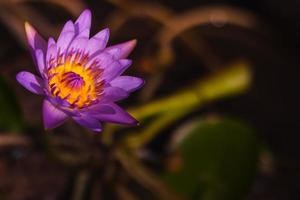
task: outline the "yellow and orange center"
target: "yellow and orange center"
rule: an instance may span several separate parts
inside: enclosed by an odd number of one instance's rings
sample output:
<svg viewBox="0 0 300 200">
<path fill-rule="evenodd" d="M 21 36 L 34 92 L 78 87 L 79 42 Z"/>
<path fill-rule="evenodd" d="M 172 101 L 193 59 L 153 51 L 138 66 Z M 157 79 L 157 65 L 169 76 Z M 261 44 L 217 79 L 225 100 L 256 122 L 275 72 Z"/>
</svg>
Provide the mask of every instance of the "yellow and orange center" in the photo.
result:
<svg viewBox="0 0 300 200">
<path fill-rule="evenodd" d="M 67 61 L 63 64 L 58 65 L 49 69 L 48 74 L 48 79 L 49 91 L 54 97 L 58 97 L 65 100 L 69 103 L 71 107 L 81 108 L 90 105 L 98 99 L 101 94 L 102 90 L 103 82 L 99 81 L 99 77 L 102 72 L 100 69 L 87 68 L 79 62 L 76 63 Z"/>
</svg>

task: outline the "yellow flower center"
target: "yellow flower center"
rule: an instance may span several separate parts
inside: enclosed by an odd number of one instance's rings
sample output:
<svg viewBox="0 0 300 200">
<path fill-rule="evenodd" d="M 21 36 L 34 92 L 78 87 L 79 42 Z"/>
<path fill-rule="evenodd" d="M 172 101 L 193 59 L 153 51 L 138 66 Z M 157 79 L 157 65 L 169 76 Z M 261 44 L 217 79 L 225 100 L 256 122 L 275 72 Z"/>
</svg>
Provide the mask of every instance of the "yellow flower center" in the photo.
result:
<svg viewBox="0 0 300 200">
<path fill-rule="evenodd" d="M 82 108 L 88 106 L 97 100 L 101 94 L 103 86 L 104 81 L 99 81 L 99 77 L 103 71 L 99 68 L 91 67 L 87 68 L 79 62 L 72 62 L 68 61 L 63 64 L 59 64 L 55 67 L 50 68 L 48 72 L 48 79 L 49 91 L 53 96 L 58 97 L 65 100 L 69 103 L 71 107 Z"/>
</svg>

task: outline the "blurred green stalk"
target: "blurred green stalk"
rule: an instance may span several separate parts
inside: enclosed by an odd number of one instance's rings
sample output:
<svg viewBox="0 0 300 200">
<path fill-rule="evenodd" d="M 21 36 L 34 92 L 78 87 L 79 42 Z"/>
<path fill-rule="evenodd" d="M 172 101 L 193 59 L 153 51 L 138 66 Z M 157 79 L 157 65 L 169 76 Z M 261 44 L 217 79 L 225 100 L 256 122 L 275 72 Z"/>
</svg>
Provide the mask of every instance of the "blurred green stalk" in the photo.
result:
<svg viewBox="0 0 300 200">
<path fill-rule="evenodd" d="M 142 146 L 155 136 L 161 130 L 165 128 L 175 121 L 193 111 L 208 103 L 227 97 L 239 94 L 249 88 L 251 81 L 251 76 L 250 67 L 248 63 L 244 61 L 240 61 L 231 64 L 220 71 L 202 80 L 197 82 L 192 86 L 165 98 L 160 99 L 148 104 L 135 108 L 129 109 L 128 112 L 141 122 L 146 118 L 151 116 L 158 115 L 157 118 L 140 132 L 137 134 L 130 134 L 126 141 L 130 148 L 138 148 Z M 106 131 L 103 136 L 104 142 L 109 142 L 108 136 L 112 134 L 117 127 L 112 125 L 106 127 Z"/>
<path fill-rule="evenodd" d="M 170 96 L 153 102 L 140 107 L 128 110 L 133 116 L 140 120 L 152 115 L 160 113 L 168 112 L 172 110 L 184 109 L 192 106 L 197 107 L 201 106 L 205 103 L 220 99 L 229 96 L 235 95 L 242 92 L 248 88 L 250 84 L 251 78 L 250 68 L 248 64 L 244 62 L 239 62 L 230 65 L 223 70 L 203 80 L 199 81 L 193 86 L 180 92 L 174 94 Z"/>
</svg>

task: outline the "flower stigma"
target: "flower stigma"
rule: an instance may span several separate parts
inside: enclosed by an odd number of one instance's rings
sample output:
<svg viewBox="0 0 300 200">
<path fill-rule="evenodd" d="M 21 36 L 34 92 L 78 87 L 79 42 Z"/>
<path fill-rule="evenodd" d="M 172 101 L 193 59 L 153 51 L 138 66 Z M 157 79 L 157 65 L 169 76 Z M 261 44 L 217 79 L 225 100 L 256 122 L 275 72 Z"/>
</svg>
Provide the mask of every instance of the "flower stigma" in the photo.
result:
<svg viewBox="0 0 300 200">
<path fill-rule="evenodd" d="M 80 109 L 91 105 L 97 102 L 97 101 L 102 94 L 104 82 L 101 78 L 102 73 L 102 69 L 96 66 L 96 62 L 91 63 L 93 64 L 88 64 L 89 56 L 85 54 L 78 52 L 73 53 L 68 53 L 66 57 L 63 53 L 56 59 L 50 59 L 48 66 L 48 86 L 49 92 L 52 96 L 57 97 L 64 100 L 69 104 L 71 108 L 76 108 Z"/>
</svg>

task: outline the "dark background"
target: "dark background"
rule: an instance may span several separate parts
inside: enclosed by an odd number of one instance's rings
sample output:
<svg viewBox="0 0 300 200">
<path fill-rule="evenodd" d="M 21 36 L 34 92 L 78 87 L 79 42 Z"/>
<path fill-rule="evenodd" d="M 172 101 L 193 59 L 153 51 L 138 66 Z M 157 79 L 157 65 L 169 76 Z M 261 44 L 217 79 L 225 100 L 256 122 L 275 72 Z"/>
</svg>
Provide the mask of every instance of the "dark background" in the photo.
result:
<svg viewBox="0 0 300 200">
<path fill-rule="evenodd" d="M 235 57 L 240 57 L 249 59 L 254 67 L 254 84 L 247 94 L 211 105 L 208 109 L 223 113 L 227 113 L 239 117 L 248 122 L 257 130 L 260 141 L 274 153 L 274 170 L 271 175 L 258 175 L 255 186 L 247 199 L 276 200 L 295 200 L 300 199 L 300 163 L 299 158 L 300 154 L 299 117 L 299 95 L 300 51 L 300 1 L 294 0 L 258 0 L 247 1 L 229 0 L 225 1 L 215 0 L 206 0 L 197 1 L 187 0 L 183 1 L 167 0 L 157 1 L 172 8 L 179 13 L 199 6 L 220 4 L 231 5 L 243 8 L 253 13 L 260 22 L 260 27 L 253 31 L 232 27 L 227 27 L 216 33 L 217 28 L 208 26 L 199 28 L 199 32 L 213 46 L 213 50 L 224 62 Z M 30 61 L 19 54 L 28 56 L 28 52 L 12 35 L 6 27 L 1 22 L 0 27 L 0 60 L 1 64 L 0 69 L 3 73 L 11 70 L 15 62 Z M 98 2 L 90 0 L 86 2 L 92 11 L 96 11 L 95 18 L 99 19 L 113 7 L 103 2 L 102 8 L 97 8 Z M 230 35 L 238 34 L 243 38 L 242 42 L 235 41 Z M 171 72 L 175 77 L 179 75 L 180 71 L 176 69 Z M 141 45 L 146 41 L 147 35 L 140 40 Z M 64 13 L 57 13 L 58 17 L 64 18 Z M 219 35 L 226 35 L 225 39 Z M 178 49 L 180 53 L 180 44 Z"/>
<path fill-rule="evenodd" d="M 299 99 L 300 47 L 300 1 L 294 0 L 255 0 L 248 1 L 238 0 L 203 0 L 199 1 L 187 0 L 183 1 L 163 0 L 163 4 L 171 7 L 177 11 L 182 12 L 203 5 L 216 5 L 221 4 L 237 6 L 250 11 L 256 15 L 262 24 L 261 29 L 256 32 L 243 31 L 242 34 L 246 38 L 246 42 L 240 44 L 233 39 L 225 41 L 217 37 L 210 36 L 209 29 L 204 27 L 200 31 L 214 46 L 214 50 L 222 55 L 224 60 L 234 57 L 246 57 L 250 59 L 254 67 L 255 79 L 254 84 L 250 92 L 243 96 L 228 100 L 213 106 L 216 110 L 226 113 L 230 113 L 235 116 L 239 116 L 252 124 L 257 130 L 262 143 L 267 145 L 271 149 L 274 154 L 275 160 L 275 173 L 268 177 L 263 176 L 258 178 L 257 185 L 249 199 L 292 200 L 300 199 L 300 186 L 299 181 L 300 177 L 299 118 Z M 232 29 L 229 28 L 232 34 L 236 33 L 240 35 L 240 30 Z"/>
</svg>

